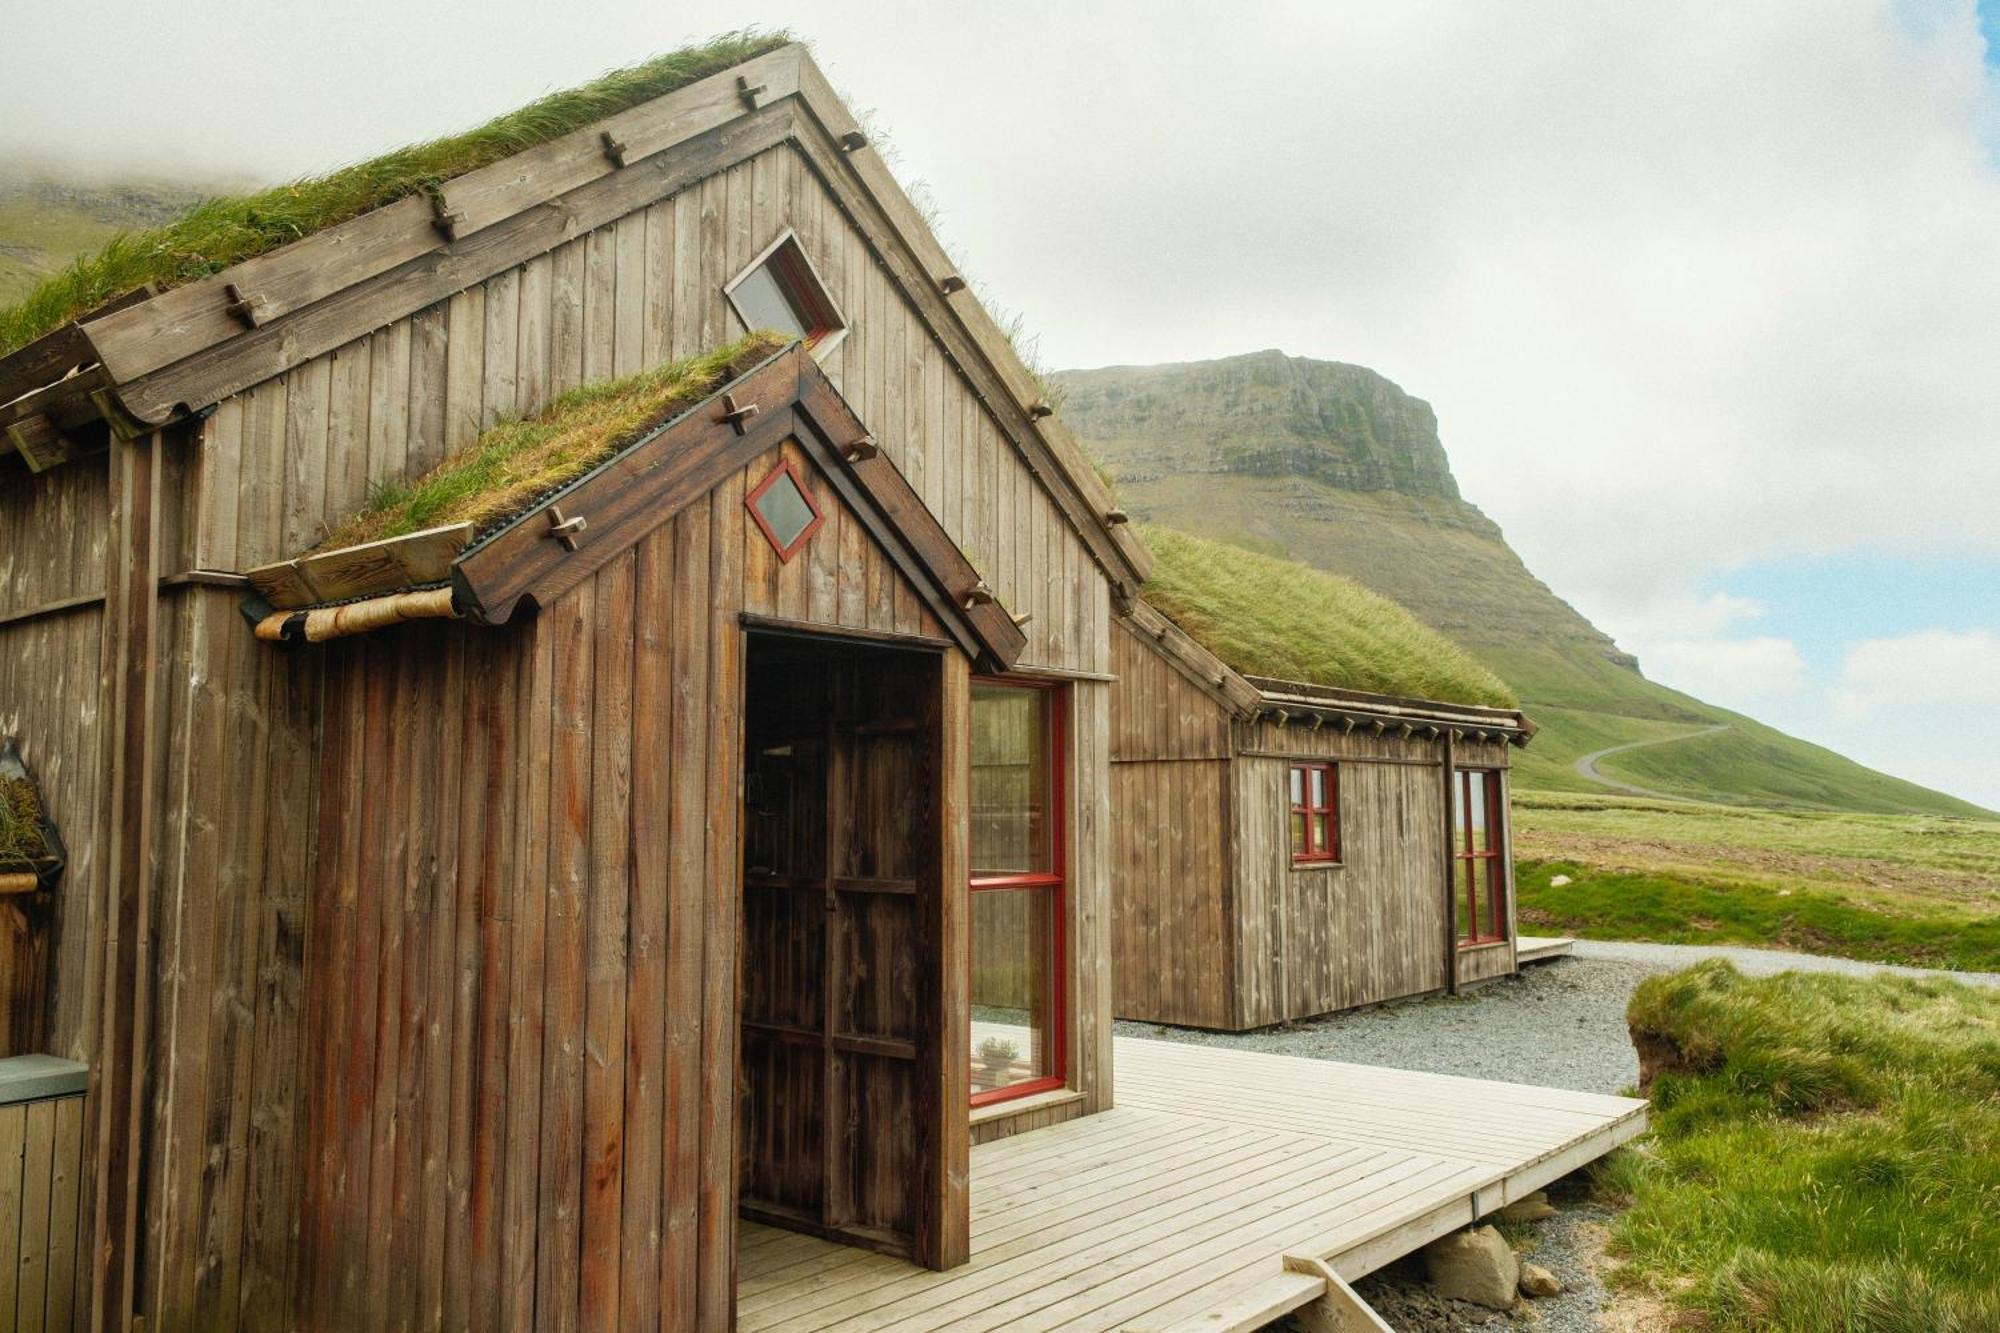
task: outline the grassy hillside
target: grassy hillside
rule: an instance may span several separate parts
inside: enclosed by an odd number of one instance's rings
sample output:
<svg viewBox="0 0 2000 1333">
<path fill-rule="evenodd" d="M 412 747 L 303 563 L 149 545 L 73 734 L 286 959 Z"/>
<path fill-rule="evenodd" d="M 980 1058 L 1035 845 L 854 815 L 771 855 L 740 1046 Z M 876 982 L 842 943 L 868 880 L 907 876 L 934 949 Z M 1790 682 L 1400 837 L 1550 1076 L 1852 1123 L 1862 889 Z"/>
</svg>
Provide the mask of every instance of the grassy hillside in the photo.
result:
<svg viewBox="0 0 2000 1333">
<path fill-rule="evenodd" d="M 1510 707 L 1516 702 L 1504 684 L 1467 654 L 1393 602 L 1351 581 L 1288 561 L 1161 527 L 1140 530 L 1157 561 L 1146 590 L 1148 600 L 1226 663 L 1240 672 L 1328 686 L 1449 702 Z"/>
<path fill-rule="evenodd" d="M 1511 687 L 1543 731 L 1516 759 L 1521 784 L 1548 790 L 1602 791 L 1571 767 L 1581 756 L 1613 745 L 1684 735 L 1723 723 L 1729 729 L 1709 736 L 1609 757 L 1598 766 L 1605 777 L 1661 793 L 1703 800 L 1877 812 L 1980 815 L 1970 804 L 1863 767 L 1843 757 L 1645 679 L 1633 660 L 1525 568 L 1496 525 L 1457 493 L 1430 408 L 1366 369 L 1263 353 L 1211 362 L 1061 372 L 1065 419 L 1116 478 L 1122 500 L 1135 516 L 1347 576 L 1395 600 L 1472 653 Z"/>
<path fill-rule="evenodd" d="M 2000 972 L 2000 820 L 1776 810 L 1551 793 L 1518 793 L 1514 829 L 1520 918 L 1525 930 L 1609 939 L 1638 939 L 1669 943 L 1741 943 L 1924 966 Z"/>
<path fill-rule="evenodd" d="M 53 179 L 28 164 L 0 162 L 0 309 L 9 308 L 80 255 L 99 250 L 122 232 L 159 225 L 196 205 L 201 194 L 185 187 L 140 183 L 76 184 Z"/>
</svg>

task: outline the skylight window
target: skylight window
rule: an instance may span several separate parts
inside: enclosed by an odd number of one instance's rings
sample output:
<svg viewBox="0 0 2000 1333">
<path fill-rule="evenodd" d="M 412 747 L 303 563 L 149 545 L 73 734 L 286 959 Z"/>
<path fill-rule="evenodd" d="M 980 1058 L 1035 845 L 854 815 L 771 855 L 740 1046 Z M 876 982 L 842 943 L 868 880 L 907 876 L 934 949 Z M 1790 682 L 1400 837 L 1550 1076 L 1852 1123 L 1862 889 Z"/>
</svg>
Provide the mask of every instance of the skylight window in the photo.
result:
<svg viewBox="0 0 2000 1333">
<path fill-rule="evenodd" d="M 817 356 L 832 348 L 846 334 L 848 325 L 793 232 L 786 230 L 723 290 L 747 330 L 767 329 L 801 339 Z"/>
</svg>

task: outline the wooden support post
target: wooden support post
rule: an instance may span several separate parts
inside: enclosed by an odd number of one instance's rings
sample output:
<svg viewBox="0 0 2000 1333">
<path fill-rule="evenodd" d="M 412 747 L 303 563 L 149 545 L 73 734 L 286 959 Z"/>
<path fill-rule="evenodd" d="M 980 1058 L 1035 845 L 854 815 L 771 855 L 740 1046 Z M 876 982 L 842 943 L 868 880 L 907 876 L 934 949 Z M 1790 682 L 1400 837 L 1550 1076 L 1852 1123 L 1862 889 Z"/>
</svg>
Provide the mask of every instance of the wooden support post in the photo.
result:
<svg viewBox="0 0 2000 1333">
<path fill-rule="evenodd" d="M 1390 1327 L 1329 1264 L 1317 1258 L 1288 1255 L 1282 1260 L 1286 1270 L 1320 1277 L 1326 1282 L 1326 1289 L 1320 1297 L 1292 1312 L 1292 1318 L 1307 1333 L 1393 1333 Z"/>
<path fill-rule="evenodd" d="M 111 454 L 111 556 L 104 621 L 108 783 L 106 806 L 109 860 L 104 880 L 104 953 L 98 1036 L 90 1073 L 97 1116 L 92 1172 L 94 1195 L 91 1285 L 91 1333 L 126 1333 L 135 1304 L 137 1240 L 141 1232 L 141 1143 L 150 1079 L 151 876 L 156 834 L 154 760 L 157 741 L 157 670 L 161 435 L 155 433 L 114 443 Z"/>
</svg>

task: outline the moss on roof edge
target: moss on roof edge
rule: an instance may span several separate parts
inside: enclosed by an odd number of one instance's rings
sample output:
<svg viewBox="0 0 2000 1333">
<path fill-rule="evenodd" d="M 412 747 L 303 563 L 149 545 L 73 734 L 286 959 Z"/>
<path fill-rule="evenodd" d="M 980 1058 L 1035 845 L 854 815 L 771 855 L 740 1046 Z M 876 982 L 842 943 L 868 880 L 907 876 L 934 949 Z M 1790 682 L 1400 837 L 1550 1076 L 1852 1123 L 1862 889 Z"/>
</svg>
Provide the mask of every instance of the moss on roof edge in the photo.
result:
<svg viewBox="0 0 2000 1333">
<path fill-rule="evenodd" d="M 481 539 L 573 484 L 668 421 L 680 415 L 790 345 L 791 340 L 769 331 L 758 331 L 702 355 L 668 363 L 624 377 L 593 382 L 561 394 L 533 417 L 497 423 L 415 480 L 392 481 L 377 488 L 366 506 L 328 535 L 316 549 L 338 549 L 457 523 L 472 522 Z"/>
<path fill-rule="evenodd" d="M 1420 621 L 1398 603 L 1355 582 L 1306 565 L 1150 523 L 1139 530 L 1155 558 L 1154 572 L 1141 592 L 1146 600 L 1207 650 L 1240 674 L 1448 705 L 1463 704 L 1517 710 L 1520 703 L 1506 684 L 1443 634 Z"/>
<path fill-rule="evenodd" d="M 174 223 L 117 236 L 94 254 L 82 256 L 0 312 L 0 356 L 12 352 L 120 294 L 151 283 L 164 289 L 193 281 L 636 106 L 794 41 L 789 32 L 745 29 L 610 72 L 586 84 L 552 93 L 467 131 L 400 148 L 356 164 L 252 194 L 208 199 Z"/>
</svg>

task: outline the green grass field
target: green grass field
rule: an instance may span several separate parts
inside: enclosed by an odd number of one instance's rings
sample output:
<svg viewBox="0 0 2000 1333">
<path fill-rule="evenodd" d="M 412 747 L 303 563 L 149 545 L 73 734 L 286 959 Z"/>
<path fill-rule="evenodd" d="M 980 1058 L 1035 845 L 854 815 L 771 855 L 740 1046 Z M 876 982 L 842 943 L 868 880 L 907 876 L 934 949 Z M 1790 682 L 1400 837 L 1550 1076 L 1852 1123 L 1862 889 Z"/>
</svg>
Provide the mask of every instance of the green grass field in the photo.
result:
<svg viewBox="0 0 2000 1333">
<path fill-rule="evenodd" d="M 1793 1333 L 1987 1333 L 2000 1327 L 2000 993 L 1942 981 L 1790 974 L 1753 980 L 1718 962 L 1643 982 L 1628 1011 L 1643 1063 L 1658 1072 L 1651 1085 L 1653 1134 L 1599 1168 L 1598 1186 L 1627 1206 L 1612 1230 L 1619 1284 L 1648 1290 L 1684 1315 L 1674 1326 Z"/>
<path fill-rule="evenodd" d="M 1523 931 L 1671 943 L 1742 944 L 1962 970 L 2000 971 L 2000 820 L 1783 811 L 1595 796 L 1521 792 L 1514 805 L 1518 910 Z"/>
</svg>

